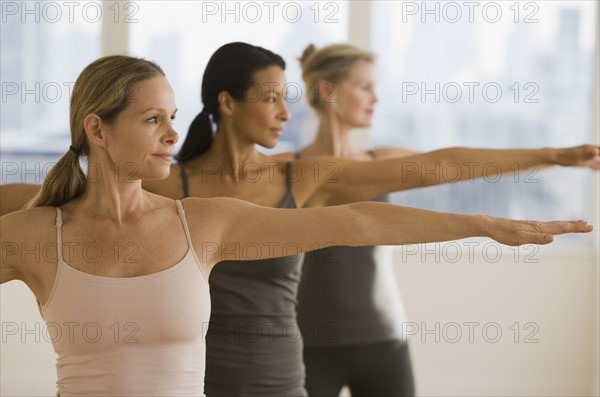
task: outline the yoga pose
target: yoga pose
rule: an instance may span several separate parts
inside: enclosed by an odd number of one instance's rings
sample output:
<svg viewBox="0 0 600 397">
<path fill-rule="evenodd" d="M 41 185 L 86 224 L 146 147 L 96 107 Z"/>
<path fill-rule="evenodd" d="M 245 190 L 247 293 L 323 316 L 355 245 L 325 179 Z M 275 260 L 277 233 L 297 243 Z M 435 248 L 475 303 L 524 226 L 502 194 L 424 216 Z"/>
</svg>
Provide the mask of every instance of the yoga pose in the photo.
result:
<svg viewBox="0 0 600 397">
<path fill-rule="evenodd" d="M 266 57 L 254 68 L 242 63 L 249 57 L 235 44 L 218 51 L 230 68 L 241 63 L 248 71 L 233 87 L 217 87 L 217 103 L 205 101 L 205 109 L 194 122 L 210 126 L 209 113 L 219 128 L 210 149 L 203 156 L 191 154 L 184 168 L 169 166 L 170 154 L 177 137 L 169 122 L 176 112 L 171 89 L 161 71 L 151 63 L 127 57 L 110 57 L 92 63 L 80 77 L 73 95 L 71 114 L 72 147 L 52 171 L 31 208 L 2 218 L 2 282 L 20 278 L 34 291 L 48 324 L 59 324 L 65 336 L 74 322 L 81 328 L 96 323 L 112 339 L 92 344 L 88 335 L 74 343 L 61 337 L 53 340 L 58 356 L 57 367 L 61 394 L 198 394 L 202 386 L 204 356 L 201 341 L 208 316 L 207 278 L 216 262 L 224 262 L 211 273 L 211 293 L 216 294 L 207 340 L 208 389 L 222 387 L 225 375 L 235 394 L 303 394 L 302 346 L 295 330 L 295 293 L 299 277 L 298 257 L 280 258 L 332 244 L 349 246 L 430 242 L 485 235 L 507 244 L 548 243 L 552 234 L 590 231 L 585 222 L 537 223 L 471 215 L 445 214 L 374 203 L 296 210 L 271 209 L 231 199 L 186 199 L 182 204 L 142 191 L 141 179 L 160 179 L 175 171 L 166 181 L 149 183 L 144 186 L 165 189 L 164 195 L 183 198 L 186 177 L 189 195 L 204 197 L 230 195 L 271 207 L 304 205 L 314 196 L 326 204 L 353 200 L 419 184 L 418 178 L 404 182 L 391 171 L 379 180 L 364 185 L 366 193 L 350 184 L 315 182 L 310 167 L 314 161 L 291 165 L 261 156 L 246 142 L 255 139 L 266 146 L 274 145 L 288 116 L 280 93 L 262 92 L 259 100 L 243 100 L 256 94 L 256 82 L 274 82 L 269 72 L 283 77 L 283 69 Z M 339 161 L 338 177 L 364 181 L 363 164 Z M 55 255 L 19 255 L 29 245 L 62 247 Z M 79 167 L 79 155 L 87 156 L 90 171 L 86 176 Z M 221 161 L 216 148 L 231 157 L 229 164 Z M 226 67 L 221 63 L 213 63 L 212 74 Z M 381 165 L 381 170 L 398 166 L 398 162 Z M 152 380 L 139 380 L 145 374 L 153 374 Z M 204 79 L 208 87 L 219 81 Z M 242 44 L 253 52 L 264 50 Z M 101 253 L 92 257 L 90 246 Z M 89 300 L 79 299 L 80 294 L 93 297 Z M 232 46 L 239 57 L 227 52 Z M 98 90 L 99 81 L 107 88 Z M 233 97 L 241 92 L 248 97 Z"/>
</svg>

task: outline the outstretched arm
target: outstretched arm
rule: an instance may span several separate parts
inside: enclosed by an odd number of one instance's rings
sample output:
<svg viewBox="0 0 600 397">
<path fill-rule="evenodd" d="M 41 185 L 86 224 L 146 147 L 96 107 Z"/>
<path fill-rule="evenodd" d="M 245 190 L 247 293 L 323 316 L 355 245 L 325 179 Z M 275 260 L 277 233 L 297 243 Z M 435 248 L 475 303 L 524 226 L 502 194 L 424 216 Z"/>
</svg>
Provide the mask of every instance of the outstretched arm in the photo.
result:
<svg viewBox="0 0 600 397">
<path fill-rule="evenodd" d="M 312 177 L 310 170 L 329 168 L 330 177 L 320 179 L 312 197 L 308 201 L 309 205 L 332 205 L 370 199 L 392 192 L 484 177 L 496 178 L 500 174 L 519 172 L 523 173 L 538 168 L 554 165 L 588 167 L 594 169 L 600 169 L 600 150 L 599 146 L 586 145 L 571 148 L 557 149 L 513 149 L 507 150 L 456 148 L 443 149 L 421 154 L 368 162 L 363 162 L 325 157 L 307 159 L 301 163 L 306 170 L 306 184 L 312 183 L 308 179 Z"/>
<path fill-rule="evenodd" d="M 25 184 L 8 184 L 4 185 L 0 185 L 0 216 L 2 216 L 22 209 L 28 201 L 34 197 L 40 189 L 41 185 Z"/>
<path fill-rule="evenodd" d="M 488 237 L 506 245 L 539 244 L 549 244 L 556 234 L 588 232 L 593 229 L 584 221 L 568 222 L 541 222 L 519 221 L 480 215 L 444 213 L 379 203 L 365 202 L 324 208 L 278 209 L 264 207 L 234 199 L 219 198 L 215 199 L 187 199 L 185 203 L 197 249 L 207 255 L 203 260 L 211 265 L 224 260 L 252 260 L 286 256 L 330 246 L 398 245 L 416 243 L 439 242 L 477 236 Z M 209 247 L 206 243 L 212 239 L 214 243 Z M 207 240 L 208 233 L 213 236 Z"/>
</svg>

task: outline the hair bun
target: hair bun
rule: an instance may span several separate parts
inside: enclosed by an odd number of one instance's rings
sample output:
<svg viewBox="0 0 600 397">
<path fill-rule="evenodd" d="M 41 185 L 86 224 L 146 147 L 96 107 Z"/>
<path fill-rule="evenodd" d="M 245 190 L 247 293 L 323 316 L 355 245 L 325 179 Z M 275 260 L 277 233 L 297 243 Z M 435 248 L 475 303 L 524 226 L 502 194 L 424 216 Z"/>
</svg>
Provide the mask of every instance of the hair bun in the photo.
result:
<svg viewBox="0 0 600 397">
<path fill-rule="evenodd" d="M 309 44 L 303 52 L 302 56 L 298 59 L 303 67 L 305 66 L 307 61 L 310 57 L 312 55 L 316 52 L 317 48 L 314 44 Z"/>
</svg>

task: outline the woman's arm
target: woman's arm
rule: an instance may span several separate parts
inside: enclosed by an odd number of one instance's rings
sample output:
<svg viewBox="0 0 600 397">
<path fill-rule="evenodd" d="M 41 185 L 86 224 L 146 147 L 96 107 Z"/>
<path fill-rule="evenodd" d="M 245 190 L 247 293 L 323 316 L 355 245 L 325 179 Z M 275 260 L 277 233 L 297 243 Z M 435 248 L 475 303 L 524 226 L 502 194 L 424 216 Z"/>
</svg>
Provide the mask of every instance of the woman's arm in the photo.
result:
<svg viewBox="0 0 600 397">
<path fill-rule="evenodd" d="M 407 156 L 420 154 L 424 152 L 422 152 L 411 149 L 400 147 L 383 147 L 372 150 L 375 159 L 379 160 L 400 157 L 405 157 Z"/>
<path fill-rule="evenodd" d="M 311 206 L 339 204 L 370 199 L 392 192 L 484 177 L 497 179 L 500 174 L 520 172 L 529 172 L 534 169 L 553 165 L 588 167 L 594 169 L 600 169 L 600 150 L 599 146 L 586 145 L 577 147 L 560 149 L 512 149 L 506 150 L 486 149 L 450 148 L 414 155 L 367 162 L 363 162 L 327 157 L 307 159 L 299 163 L 303 170 L 303 180 L 299 182 L 307 185 L 318 184 L 313 188 L 311 198 L 306 202 Z M 319 179 L 314 178 L 316 168 L 321 172 Z"/>
<path fill-rule="evenodd" d="M 54 208 L 46 207 L 41 207 L 17 212 L 0 217 L 0 284 L 13 280 L 20 280 L 28 283 L 31 279 L 31 275 L 28 270 L 27 261 L 32 262 L 38 269 L 46 256 L 42 254 L 43 250 L 39 247 L 48 247 L 48 241 L 42 237 L 52 229 L 51 213 Z"/>
<path fill-rule="evenodd" d="M 23 276 L 20 267 L 19 255 L 16 254 L 19 252 L 19 245 L 14 236 L 14 224 L 7 219 L 7 217 L 0 217 L 0 284 L 14 280 L 22 280 Z"/>
<path fill-rule="evenodd" d="M 593 229 L 584 222 L 540 222 L 518 221 L 481 215 L 443 213 L 379 203 L 365 202 L 324 208 L 282 209 L 269 208 L 234 199 L 218 198 L 214 199 L 185 199 L 185 207 L 197 252 L 203 252 L 203 261 L 211 265 L 224 260 L 253 260 L 293 255 L 329 246 L 399 245 L 414 243 L 439 242 L 477 236 L 488 237 L 506 245 L 539 244 L 549 244 L 555 234 L 588 232 Z"/>
<path fill-rule="evenodd" d="M 40 189 L 41 185 L 25 184 L 8 184 L 4 185 L 0 185 L 0 216 L 2 216 L 22 209 L 28 201 L 34 197 Z"/>
</svg>

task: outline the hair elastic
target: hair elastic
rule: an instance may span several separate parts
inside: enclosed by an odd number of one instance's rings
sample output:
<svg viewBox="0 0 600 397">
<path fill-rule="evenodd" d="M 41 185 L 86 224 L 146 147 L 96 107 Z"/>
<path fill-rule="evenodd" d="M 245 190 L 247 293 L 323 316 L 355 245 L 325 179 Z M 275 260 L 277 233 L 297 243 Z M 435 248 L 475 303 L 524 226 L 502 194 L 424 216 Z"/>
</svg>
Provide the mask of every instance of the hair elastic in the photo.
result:
<svg viewBox="0 0 600 397">
<path fill-rule="evenodd" d="M 69 147 L 69 150 L 73 152 L 77 155 L 80 156 L 81 154 L 81 152 L 73 146 L 71 144 Z"/>
</svg>

